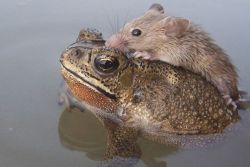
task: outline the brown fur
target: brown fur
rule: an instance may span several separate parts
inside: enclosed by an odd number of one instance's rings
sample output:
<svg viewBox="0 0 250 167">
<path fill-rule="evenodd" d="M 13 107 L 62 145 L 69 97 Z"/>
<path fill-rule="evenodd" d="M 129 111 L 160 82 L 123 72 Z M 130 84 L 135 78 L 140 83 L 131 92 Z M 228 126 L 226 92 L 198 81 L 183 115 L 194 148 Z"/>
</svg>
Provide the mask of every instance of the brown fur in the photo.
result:
<svg viewBox="0 0 250 167">
<path fill-rule="evenodd" d="M 168 17 L 162 10 L 160 11 L 155 8 L 150 8 L 144 15 L 129 22 L 123 27 L 119 33 L 113 35 L 106 43 L 107 46 L 112 47 L 119 48 L 124 51 L 131 50 L 145 52 L 151 55 L 150 60 L 161 60 L 177 66 L 181 66 L 194 72 L 200 74 L 213 83 L 218 88 L 222 95 L 229 95 L 234 100 L 238 100 L 238 91 L 237 87 L 238 83 L 238 76 L 234 66 L 231 62 L 229 57 L 209 36 L 201 27 L 185 19 L 172 17 Z M 131 35 L 131 31 L 136 28 L 139 28 L 143 33 L 139 36 L 135 36 Z"/>
</svg>

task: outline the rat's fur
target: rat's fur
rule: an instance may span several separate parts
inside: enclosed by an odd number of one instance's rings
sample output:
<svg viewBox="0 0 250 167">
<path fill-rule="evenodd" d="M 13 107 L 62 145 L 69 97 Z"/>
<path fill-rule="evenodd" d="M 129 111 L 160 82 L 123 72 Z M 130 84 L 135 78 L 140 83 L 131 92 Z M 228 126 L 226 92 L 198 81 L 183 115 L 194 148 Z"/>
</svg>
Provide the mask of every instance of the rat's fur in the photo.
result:
<svg viewBox="0 0 250 167">
<path fill-rule="evenodd" d="M 142 52 L 149 55 L 143 55 L 140 57 L 149 57 L 153 60 L 159 60 L 167 62 L 176 66 L 181 66 L 194 72 L 200 74 L 213 83 L 219 90 L 223 96 L 229 96 L 234 100 L 238 100 L 238 91 L 237 87 L 238 83 L 238 76 L 234 66 L 231 62 L 227 54 L 217 45 L 215 43 L 204 30 L 200 27 L 183 18 L 169 17 L 165 14 L 163 8 L 158 4 L 154 4 L 144 15 L 133 20 L 125 25 L 120 31 L 109 38 L 105 44 L 109 47 L 113 47 L 118 48 L 124 51 L 132 50 Z M 141 30 L 143 33 L 139 36 L 135 36 L 131 35 L 131 31 L 136 28 Z"/>
</svg>

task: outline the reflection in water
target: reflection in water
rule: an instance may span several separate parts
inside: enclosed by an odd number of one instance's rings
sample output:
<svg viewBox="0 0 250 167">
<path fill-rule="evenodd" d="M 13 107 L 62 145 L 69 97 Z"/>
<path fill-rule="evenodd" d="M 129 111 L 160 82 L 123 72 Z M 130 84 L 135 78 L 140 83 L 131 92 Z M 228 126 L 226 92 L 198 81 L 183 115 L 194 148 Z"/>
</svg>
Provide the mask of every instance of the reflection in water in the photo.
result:
<svg viewBox="0 0 250 167">
<path fill-rule="evenodd" d="M 102 126 L 100 122 L 96 119 L 94 115 L 89 112 L 81 112 L 77 110 L 70 112 L 68 110 L 64 110 L 61 115 L 58 125 L 58 130 L 60 138 L 62 145 L 69 149 L 84 152 L 88 158 L 99 161 L 103 160 L 100 165 L 102 166 L 106 166 L 110 165 L 114 166 L 118 165 L 129 166 L 134 166 L 138 161 L 141 156 L 141 160 L 149 166 L 156 167 L 161 167 L 166 166 L 166 162 L 158 162 L 156 159 L 167 155 L 177 150 L 177 148 L 173 147 L 168 147 L 157 143 L 153 143 L 149 141 L 143 139 L 139 139 L 139 147 L 137 141 L 138 133 L 132 129 L 126 128 L 120 128 L 110 123 L 104 121 L 104 125 L 106 129 Z M 108 135 L 108 138 L 105 137 Z"/>
<path fill-rule="evenodd" d="M 66 108 L 62 113 L 58 125 L 58 130 L 61 142 L 63 146 L 71 150 L 77 150 L 86 153 L 86 156 L 92 160 L 101 161 L 100 166 L 134 166 L 141 159 L 148 167 L 163 167 L 167 166 L 167 162 L 156 160 L 161 157 L 165 157 L 176 152 L 178 148 L 173 146 L 168 146 L 156 143 L 140 138 L 137 143 L 138 133 L 135 129 L 122 128 L 104 120 L 101 123 L 90 111 L 80 111 L 80 109 L 76 109 L 70 112 Z M 250 137 L 249 132 L 249 118 L 247 117 L 249 113 L 244 110 L 242 114 L 243 118 L 239 123 L 234 125 L 233 133 L 227 133 L 223 137 L 218 138 L 215 140 L 209 140 L 208 138 L 204 138 L 207 146 L 217 143 L 217 144 L 224 140 L 229 138 L 236 134 L 236 130 L 238 135 L 243 135 L 246 137 Z M 158 142 L 164 139 L 159 137 L 156 141 Z M 196 142 L 194 137 L 188 141 Z M 229 130 L 232 132 L 232 129 Z"/>
<path fill-rule="evenodd" d="M 94 160 L 100 160 L 102 157 L 104 153 L 104 148 L 106 141 L 106 132 L 102 125 L 96 119 L 93 115 L 88 112 L 79 112 L 78 110 L 74 110 L 70 113 L 67 109 L 62 112 L 58 125 L 58 129 L 60 140 L 63 145 L 64 146 L 69 149 L 85 152 L 87 157 Z"/>
</svg>

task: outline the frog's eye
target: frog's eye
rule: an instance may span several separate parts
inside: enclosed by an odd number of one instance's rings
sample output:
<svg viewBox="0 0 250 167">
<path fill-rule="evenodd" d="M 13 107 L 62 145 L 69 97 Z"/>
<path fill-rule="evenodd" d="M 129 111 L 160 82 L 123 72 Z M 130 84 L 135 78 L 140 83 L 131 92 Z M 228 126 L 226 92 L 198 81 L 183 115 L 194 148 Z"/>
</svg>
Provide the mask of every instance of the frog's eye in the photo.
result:
<svg viewBox="0 0 250 167">
<path fill-rule="evenodd" d="M 143 33 L 142 32 L 140 29 L 136 28 L 137 29 L 133 29 L 131 33 L 133 36 L 139 36 Z"/>
<path fill-rule="evenodd" d="M 115 58 L 114 57 L 110 57 L 107 55 L 97 55 L 94 61 L 94 65 L 99 72 L 104 73 L 111 73 L 115 71 L 117 68 L 118 70 L 119 65 L 119 61 Z"/>
</svg>

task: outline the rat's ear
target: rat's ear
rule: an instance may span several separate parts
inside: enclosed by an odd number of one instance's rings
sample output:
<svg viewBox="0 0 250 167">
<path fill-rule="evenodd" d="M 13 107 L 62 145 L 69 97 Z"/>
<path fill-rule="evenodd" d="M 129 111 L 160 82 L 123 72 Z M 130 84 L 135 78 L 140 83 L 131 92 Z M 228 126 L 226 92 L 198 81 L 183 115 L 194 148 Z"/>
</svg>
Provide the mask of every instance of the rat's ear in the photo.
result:
<svg viewBox="0 0 250 167">
<path fill-rule="evenodd" d="M 164 10 L 163 6 L 157 3 L 153 3 L 155 4 L 152 4 L 148 10 L 149 11 L 155 11 L 161 14 L 165 13 L 164 12 Z"/>
<path fill-rule="evenodd" d="M 182 18 L 175 18 L 171 17 L 167 17 L 165 18 L 160 21 L 160 25 L 161 29 L 165 32 L 166 35 L 180 35 L 187 30 L 190 24 L 190 21 L 186 19 Z"/>
</svg>

